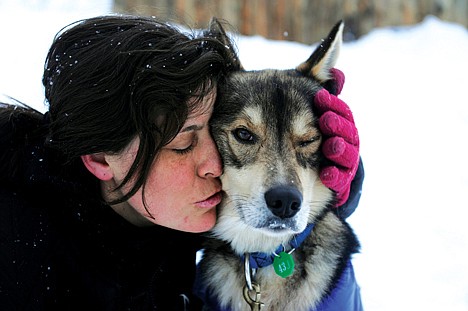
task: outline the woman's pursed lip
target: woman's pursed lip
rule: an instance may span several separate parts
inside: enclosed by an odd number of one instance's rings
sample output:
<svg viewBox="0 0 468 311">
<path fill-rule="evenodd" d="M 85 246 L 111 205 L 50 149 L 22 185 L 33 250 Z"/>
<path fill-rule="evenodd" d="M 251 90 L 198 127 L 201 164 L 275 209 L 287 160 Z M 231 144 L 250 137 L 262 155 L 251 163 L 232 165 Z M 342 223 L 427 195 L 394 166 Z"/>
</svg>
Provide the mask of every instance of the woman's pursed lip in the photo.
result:
<svg viewBox="0 0 468 311">
<path fill-rule="evenodd" d="M 196 203 L 197 206 L 203 208 L 211 208 L 216 206 L 221 202 L 222 198 L 222 192 L 220 191 L 218 192 L 217 192 L 211 196 L 204 200 L 197 202 Z"/>
</svg>

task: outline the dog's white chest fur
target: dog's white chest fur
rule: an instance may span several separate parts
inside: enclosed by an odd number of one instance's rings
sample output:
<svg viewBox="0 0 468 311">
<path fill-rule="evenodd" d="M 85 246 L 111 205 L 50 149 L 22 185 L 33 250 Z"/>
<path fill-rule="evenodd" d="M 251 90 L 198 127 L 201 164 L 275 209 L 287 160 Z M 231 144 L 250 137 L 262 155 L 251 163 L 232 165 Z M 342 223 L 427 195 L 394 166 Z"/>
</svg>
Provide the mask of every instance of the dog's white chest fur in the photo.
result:
<svg viewBox="0 0 468 311">
<path fill-rule="evenodd" d="M 349 230 L 335 214 L 328 212 L 316 225 L 311 235 L 303 242 L 301 246 L 292 253 L 295 263 L 294 274 L 284 279 L 275 273 L 272 265 L 257 269 L 254 280 L 260 287 L 261 301 L 265 306 L 261 309 L 266 311 L 287 310 L 296 311 L 309 310 L 320 302 L 330 289 L 330 283 L 334 276 L 337 267 L 344 254 L 342 250 L 350 234 Z M 221 306 L 228 306 L 233 310 L 244 311 L 251 311 L 250 307 L 244 299 L 243 292 L 246 281 L 244 267 L 244 263 L 239 255 L 224 250 L 225 244 L 217 240 L 213 240 L 209 243 L 201 262 L 201 266 L 206 284 Z"/>
</svg>

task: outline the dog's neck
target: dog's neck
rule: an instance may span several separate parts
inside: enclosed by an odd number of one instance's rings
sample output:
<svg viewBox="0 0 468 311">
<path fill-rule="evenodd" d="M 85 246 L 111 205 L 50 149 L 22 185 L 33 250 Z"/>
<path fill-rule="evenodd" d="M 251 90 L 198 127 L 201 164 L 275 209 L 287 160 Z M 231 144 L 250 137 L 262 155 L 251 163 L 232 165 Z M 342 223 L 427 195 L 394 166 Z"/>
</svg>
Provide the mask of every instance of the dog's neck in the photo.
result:
<svg viewBox="0 0 468 311">
<path fill-rule="evenodd" d="M 291 252 L 300 246 L 305 239 L 309 236 L 312 231 L 314 227 L 313 222 L 306 227 L 304 231 L 298 234 L 294 235 L 292 239 L 288 242 L 290 249 L 286 249 L 286 245 L 282 244 L 277 247 L 274 252 L 266 252 L 268 253 L 260 252 L 250 252 L 249 255 L 250 267 L 255 269 L 264 267 L 272 264 L 276 255 L 277 257 L 280 252 L 287 251 Z M 241 256 L 242 261 L 244 261 L 244 256 Z"/>
</svg>

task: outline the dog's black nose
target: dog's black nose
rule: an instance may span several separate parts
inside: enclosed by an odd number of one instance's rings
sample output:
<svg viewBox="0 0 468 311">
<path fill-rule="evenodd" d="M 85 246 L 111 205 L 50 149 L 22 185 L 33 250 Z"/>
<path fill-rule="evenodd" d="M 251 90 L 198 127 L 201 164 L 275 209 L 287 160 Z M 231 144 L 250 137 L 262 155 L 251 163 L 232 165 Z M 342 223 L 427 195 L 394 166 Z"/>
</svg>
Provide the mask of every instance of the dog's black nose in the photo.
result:
<svg viewBox="0 0 468 311">
<path fill-rule="evenodd" d="M 280 186 L 269 189 L 265 194 L 265 200 L 268 207 L 272 212 L 275 215 L 281 218 L 288 218 L 292 217 L 300 210 L 302 201 L 302 195 L 296 188 L 287 186 Z"/>
</svg>

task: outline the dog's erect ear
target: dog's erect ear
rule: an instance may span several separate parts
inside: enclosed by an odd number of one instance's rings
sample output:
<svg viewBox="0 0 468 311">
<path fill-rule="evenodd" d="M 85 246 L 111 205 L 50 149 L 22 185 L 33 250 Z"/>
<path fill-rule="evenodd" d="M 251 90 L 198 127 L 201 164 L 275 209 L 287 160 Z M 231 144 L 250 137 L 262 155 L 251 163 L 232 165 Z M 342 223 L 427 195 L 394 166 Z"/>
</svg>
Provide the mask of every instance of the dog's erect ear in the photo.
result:
<svg viewBox="0 0 468 311">
<path fill-rule="evenodd" d="M 232 65 L 234 70 L 244 70 L 244 69 L 239 59 L 235 48 L 232 41 L 227 34 L 223 26 L 221 21 L 215 17 L 212 17 L 210 21 L 209 28 L 205 34 L 209 36 L 209 37 L 213 37 L 221 41 L 230 52 L 230 56 L 232 59 Z"/>
<path fill-rule="evenodd" d="M 342 43 L 342 36 L 344 25 L 344 21 L 339 21 L 332 29 L 328 36 L 325 38 L 308 59 L 308 60 L 301 64 L 296 69 L 306 76 L 310 76 L 316 79 L 321 83 L 325 83 L 326 81 L 331 79 L 330 69 L 334 67 L 336 63 Z"/>
</svg>

